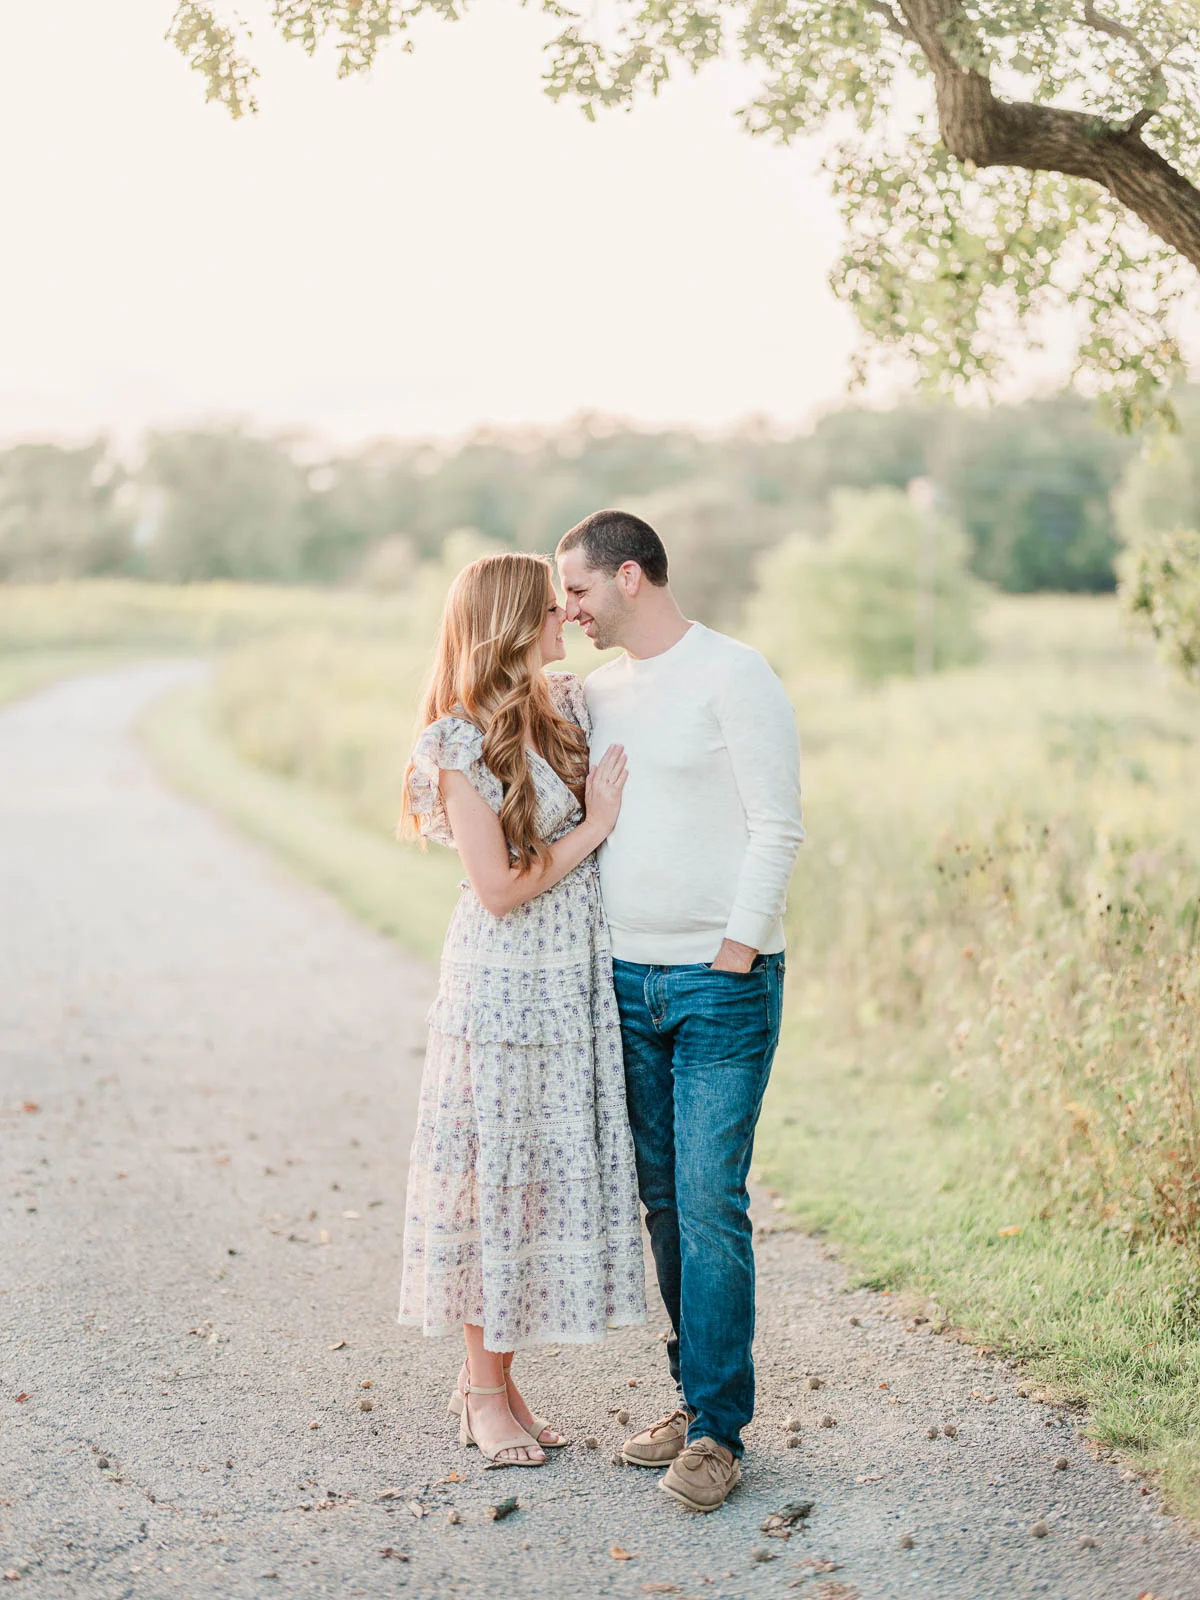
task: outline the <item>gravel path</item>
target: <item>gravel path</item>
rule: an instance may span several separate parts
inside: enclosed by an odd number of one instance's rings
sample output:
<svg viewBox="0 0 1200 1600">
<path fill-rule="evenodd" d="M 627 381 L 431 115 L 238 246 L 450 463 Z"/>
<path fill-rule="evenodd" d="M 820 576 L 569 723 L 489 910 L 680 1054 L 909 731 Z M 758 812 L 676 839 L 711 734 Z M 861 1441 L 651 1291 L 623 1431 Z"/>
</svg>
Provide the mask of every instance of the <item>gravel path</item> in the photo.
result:
<svg viewBox="0 0 1200 1600">
<path fill-rule="evenodd" d="M 1088 1455 L 1070 1416 L 1017 1395 L 1014 1374 L 893 1315 L 885 1298 L 854 1290 L 815 1240 L 769 1230 L 760 1243 L 760 1398 L 743 1488 L 717 1517 L 692 1518 L 656 1491 L 654 1474 L 612 1465 L 622 1406 L 641 1424 L 667 1407 L 661 1312 L 593 1354 L 549 1350 L 523 1361 L 530 1394 L 583 1443 L 538 1471 L 483 1472 L 477 1452 L 460 1452 L 444 1406 L 458 1351 L 394 1326 L 404 1174 L 432 976 L 159 783 L 129 733 L 139 710 L 188 668 L 144 667 L 62 684 L 0 714 L 0 1102 L 4 1174 L 0 1511 L 4 1572 L 14 1596 L 382 1596 L 391 1595 L 811 1597 L 816 1600 L 1046 1596 L 1181 1600 L 1200 1594 L 1200 1552 L 1137 1485 Z M 758 1531 L 768 1513 L 799 1499 L 815 1503 L 788 1541 Z M 484 1508 L 515 1494 L 521 1509 L 493 1523 Z M 799 1419 L 799 1448 L 787 1447 L 787 1417 Z"/>
</svg>

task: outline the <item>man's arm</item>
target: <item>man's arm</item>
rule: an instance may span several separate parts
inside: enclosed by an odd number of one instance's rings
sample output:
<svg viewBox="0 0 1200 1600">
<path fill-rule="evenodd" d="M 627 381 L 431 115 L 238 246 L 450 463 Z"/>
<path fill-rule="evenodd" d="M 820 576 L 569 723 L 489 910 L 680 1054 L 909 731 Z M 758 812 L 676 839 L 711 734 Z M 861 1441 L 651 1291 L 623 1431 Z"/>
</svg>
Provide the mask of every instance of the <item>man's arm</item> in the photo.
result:
<svg viewBox="0 0 1200 1600">
<path fill-rule="evenodd" d="M 751 654 L 723 679 L 716 701 L 717 714 L 746 817 L 749 837 L 721 950 L 713 964 L 715 970 L 746 972 L 783 911 L 796 856 L 804 836 L 800 795 L 800 752 L 793 710 L 780 681 L 761 657 Z"/>
</svg>

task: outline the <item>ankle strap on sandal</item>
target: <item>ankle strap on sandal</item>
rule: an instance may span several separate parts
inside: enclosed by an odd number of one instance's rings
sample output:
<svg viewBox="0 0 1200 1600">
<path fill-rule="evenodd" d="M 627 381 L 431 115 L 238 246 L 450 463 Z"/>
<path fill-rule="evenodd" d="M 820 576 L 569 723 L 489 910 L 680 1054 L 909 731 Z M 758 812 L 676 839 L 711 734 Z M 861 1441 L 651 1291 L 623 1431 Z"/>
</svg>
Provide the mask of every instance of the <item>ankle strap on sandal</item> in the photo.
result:
<svg viewBox="0 0 1200 1600">
<path fill-rule="evenodd" d="M 466 1388 L 466 1393 L 471 1393 L 487 1395 L 494 1395 L 505 1393 L 508 1387 L 504 1384 L 494 1387 L 477 1386 L 468 1381 Z"/>
</svg>

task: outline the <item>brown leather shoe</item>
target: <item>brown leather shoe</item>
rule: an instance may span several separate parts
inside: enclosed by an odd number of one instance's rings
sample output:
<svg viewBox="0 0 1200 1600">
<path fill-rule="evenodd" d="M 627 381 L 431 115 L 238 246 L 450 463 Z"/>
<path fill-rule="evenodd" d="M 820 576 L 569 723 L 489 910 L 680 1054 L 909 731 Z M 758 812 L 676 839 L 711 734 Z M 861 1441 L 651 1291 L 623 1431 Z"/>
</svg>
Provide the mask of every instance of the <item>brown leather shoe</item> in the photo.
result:
<svg viewBox="0 0 1200 1600">
<path fill-rule="evenodd" d="M 661 1467 L 674 1460 L 684 1446 L 690 1418 L 684 1409 L 677 1409 L 648 1427 L 625 1440 L 621 1454 L 625 1464 L 647 1467 Z"/>
<path fill-rule="evenodd" d="M 710 1438 L 704 1437 L 687 1445 L 671 1464 L 659 1485 L 664 1492 L 692 1510 L 706 1514 L 719 1508 L 740 1479 L 740 1465 L 730 1452 Z"/>
</svg>

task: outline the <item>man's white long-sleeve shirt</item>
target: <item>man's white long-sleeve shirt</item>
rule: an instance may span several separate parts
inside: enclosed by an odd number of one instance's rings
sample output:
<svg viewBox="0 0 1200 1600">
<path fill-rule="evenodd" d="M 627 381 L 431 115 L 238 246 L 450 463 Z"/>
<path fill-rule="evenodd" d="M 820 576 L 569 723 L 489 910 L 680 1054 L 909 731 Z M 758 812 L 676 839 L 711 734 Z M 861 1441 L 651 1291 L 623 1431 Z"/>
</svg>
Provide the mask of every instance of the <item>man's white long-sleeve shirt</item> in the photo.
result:
<svg viewBox="0 0 1200 1600">
<path fill-rule="evenodd" d="M 598 859 L 614 958 L 653 965 L 673 965 L 714 960 L 725 937 L 768 954 L 784 949 L 783 915 L 787 888 L 804 831 L 801 816 L 798 740 L 793 710 L 780 681 L 758 651 L 695 622 L 674 646 L 653 658 L 637 659 L 624 655 L 598 669 L 585 682 L 594 763 L 612 742 L 625 745 L 629 771 L 620 816 Z"/>
</svg>

